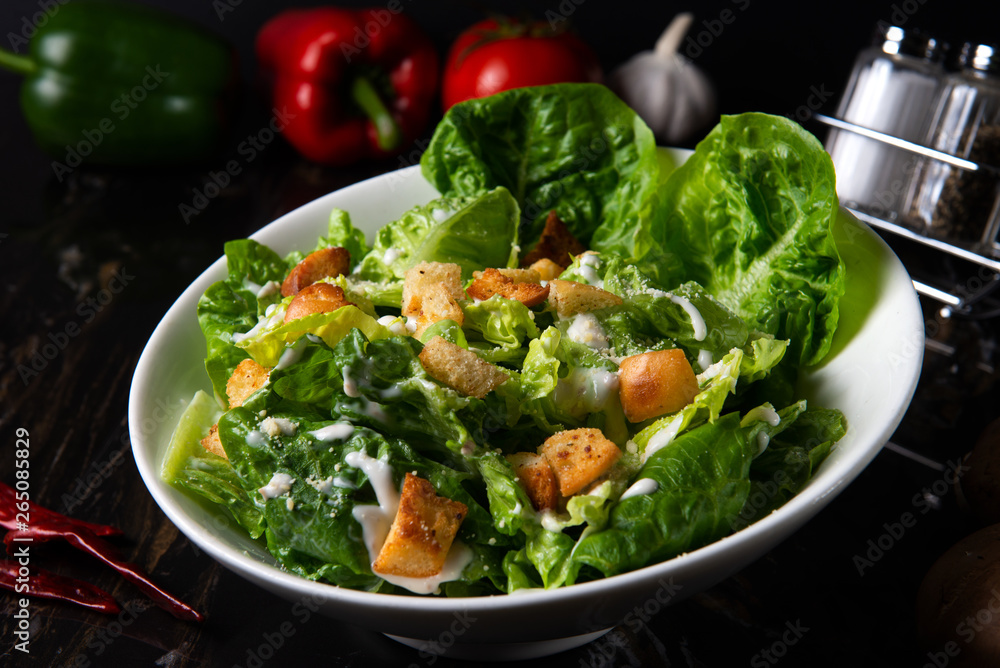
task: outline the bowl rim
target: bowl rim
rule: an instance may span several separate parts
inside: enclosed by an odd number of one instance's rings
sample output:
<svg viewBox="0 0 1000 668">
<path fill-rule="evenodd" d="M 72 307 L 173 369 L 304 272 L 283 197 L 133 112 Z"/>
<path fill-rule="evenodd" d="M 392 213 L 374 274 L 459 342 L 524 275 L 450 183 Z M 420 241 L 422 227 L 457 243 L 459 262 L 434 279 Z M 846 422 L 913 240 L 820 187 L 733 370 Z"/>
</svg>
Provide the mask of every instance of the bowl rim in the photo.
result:
<svg viewBox="0 0 1000 668">
<path fill-rule="evenodd" d="M 773 512 L 741 530 L 692 551 L 632 571 L 553 589 L 528 590 L 511 595 L 503 593 L 464 598 L 377 593 L 357 590 L 308 579 L 262 562 L 233 546 L 214 539 L 213 535 L 169 496 L 168 485 L 159 478 L 160 463 L 153 460 L 154 448 L 147 445 L 148 437 L 142 429 L 144 393 L 149 384 L 157 352 L 164 346 L 177 318 L 188 317 L 202 292 L 226 270 L 224 254 L 203 271 L 177 298 L 154 329 L 136 365 L 129 394 L 128 418 L 132 450 L 139 472 L 157 505 L 185 536 L 222 564 L 252 580 L 263 581 L 299 595 L 319 596 L 352 605 L 390 607 L 403 612 L 499 612 L 536 604 L 541 597 L 554 604 L 585 596 L 607 593 L 614 589 L 647 583 L 682 573 L 687 569 L 705 569 L 730 559 L 731 551 L 753 551 L 759 541 L 767 541 L 769 549 L 797 530 L 838 495 L 872 461 L 892 435 L 912 400 L 919 378 L 923 349 L 922 344 L 903 378 L 905 399 L 868 445 L 855 456 L 816 473 L 801 492 Z M 411 178 L 419 175 L 419 164 L 370 178 L 326 194 L 288 212 L 249 235 L 256 239 L 307 214 L 312 208 L 331 209 L 329 201 L 388 178 Z M 859 227 L 887 252 L 890 260 L 909 278 L 899 260 L 880 236 L 853 216 Z M 919 299 L 914 291 L 907 310 L 920 316 Z M 692 151 L 671 149 L 671 154 L 683 161 Z M 738 568 L 717 577 L 717 582 Z"/>
</svg>

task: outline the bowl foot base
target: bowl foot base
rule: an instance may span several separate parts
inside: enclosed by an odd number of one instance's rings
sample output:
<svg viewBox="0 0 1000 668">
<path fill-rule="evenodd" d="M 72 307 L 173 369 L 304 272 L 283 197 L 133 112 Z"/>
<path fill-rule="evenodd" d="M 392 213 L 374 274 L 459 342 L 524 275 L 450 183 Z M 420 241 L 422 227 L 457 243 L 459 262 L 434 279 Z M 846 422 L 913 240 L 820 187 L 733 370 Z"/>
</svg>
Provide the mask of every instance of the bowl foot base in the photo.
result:
<svg viewBox="0 0 1000 668">
<path fill-rule="evenodd" d="M 489 643 L 466 643 L 456 642 L 445 648 L 438 642 L 385 634 L 388 638 L 418 650 L 450 658 L 483 661 L 513 661 L 537 658 L 551 655 L 581 646 L 596 640 L 612 629 L 608 628 L 603 630 L 571 637 L 531 642 Z"/>
</svg>

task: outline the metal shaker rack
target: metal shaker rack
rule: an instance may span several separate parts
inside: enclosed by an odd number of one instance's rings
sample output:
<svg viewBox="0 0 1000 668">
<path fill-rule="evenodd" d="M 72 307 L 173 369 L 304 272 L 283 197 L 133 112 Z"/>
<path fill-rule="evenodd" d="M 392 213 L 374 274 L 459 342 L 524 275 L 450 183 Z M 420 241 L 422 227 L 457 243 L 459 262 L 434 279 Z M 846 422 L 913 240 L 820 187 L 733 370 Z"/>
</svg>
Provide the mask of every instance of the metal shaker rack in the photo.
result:
<svg viewBox="0 0 1000 668">
<path fill-rule="evenodd" d="M 926 282 L 914 279 L 913 284 L 918 294 L 944 304 L 956 314 L 983 317 L 992 317 L 1000 314 L 1000 307 L 992 304 L 984 313 L 982 307 L 992 293 L 1000 284 L 1000 260 L 995 257 L 939 239 L 926 236 L 882 218 L 852 207 L 845 207 L 860 220 L 883 233 L 913 242 L 934 252 L 962 260 L 980 268 L 980 275 L 975 282 L 967 281 L 965 287 L 955 283 L 938 287 Z M 833 117 L 813 112 L 812 119 L 831 128 L 850 132 L 968 171 L 985 171 L 1000 177 L 1000 170 L 988 165 L 984 165 Z M 991 249 L 995 254 L 1000 255 L 1000 245 L 994 242 Z"/>
</svg>

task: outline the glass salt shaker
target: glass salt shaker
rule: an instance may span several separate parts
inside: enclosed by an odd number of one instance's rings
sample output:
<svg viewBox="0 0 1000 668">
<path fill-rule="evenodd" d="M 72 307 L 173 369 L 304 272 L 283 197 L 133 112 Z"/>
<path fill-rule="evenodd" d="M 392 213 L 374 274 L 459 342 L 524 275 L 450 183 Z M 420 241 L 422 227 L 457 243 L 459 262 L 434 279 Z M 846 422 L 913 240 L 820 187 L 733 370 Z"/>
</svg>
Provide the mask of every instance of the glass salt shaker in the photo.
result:
<svg viewBox="0 0 1000 668">
<path fill-rule="evenodd" d="M 1000 223 L 998 212 L 998 181 L 996 168 L 1000 167 L 1000 49 L 994 45 L 965 43 L 958 57 L 958 71 L 949 75 L 947 90 L 928 136 L 928 142 L 933 148 L 974 163 L 978 169 L 965 169 L 934 160 L 928 161 L 915 181 L 908 207 L 910 216 L 923 225 L 925 233 L 975 250 L 996 251 L 997 228 Z"/>
<path fill-rule="evenodd" d="M 837 111 L 838 119 L 912 142 L 925 140 L 933 110 L 941 95 L 946 74 L 943 64 L 947 46 L 927 33 L 891 26 L 877 34 L 873 45 L 859 53 Z M 904 149 L 846 130 L 830 130 L 826 145 L 836 167 L 838 194 L 842 204 L 861 210 L 885 220 L 896 221 L 903 206 L 911 178 L 917 164 L 916 156 Z"/>
</svg>

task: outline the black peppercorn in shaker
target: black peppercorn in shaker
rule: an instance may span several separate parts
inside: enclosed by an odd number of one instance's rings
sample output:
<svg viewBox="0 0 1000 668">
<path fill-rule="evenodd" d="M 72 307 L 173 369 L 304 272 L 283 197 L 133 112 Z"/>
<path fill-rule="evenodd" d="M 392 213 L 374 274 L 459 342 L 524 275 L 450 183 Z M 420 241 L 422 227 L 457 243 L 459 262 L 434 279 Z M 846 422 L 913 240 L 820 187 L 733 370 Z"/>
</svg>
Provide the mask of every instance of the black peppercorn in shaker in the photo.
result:
<svg viewBox="0 0 1000 668">
<path fill-rule="evenodd" d="M 935 149 L 975 163 L 976 169 L 967 169 L 932 160 L 923 164 L 913 187 L 908 208 L 910 219 L 920 225 L 926 234 L 988 253 L 995 251 L 998 220 L 998 181 L 996 168 L 1000 166 L 1000 50 L 990 45 L 966 43 L 962 48 L 958 61 L 960 70 L 949 76 L 947 90 L 935 119 L 928 142 Z"/>
</svg>

